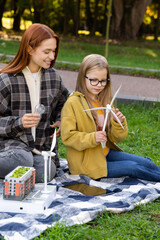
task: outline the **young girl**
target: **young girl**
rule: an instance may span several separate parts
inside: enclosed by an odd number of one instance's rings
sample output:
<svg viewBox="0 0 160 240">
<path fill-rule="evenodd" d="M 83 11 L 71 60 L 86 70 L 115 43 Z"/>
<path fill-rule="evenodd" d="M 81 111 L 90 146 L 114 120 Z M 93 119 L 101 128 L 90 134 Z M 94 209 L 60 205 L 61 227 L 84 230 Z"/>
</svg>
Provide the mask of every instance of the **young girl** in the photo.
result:
<svg viewBox="0 0 160 240">
<path fill-rule="evenodd" d="M 160 167 L 156 166 L 151 159 L 138 156 L 123 152 L 115 143 L 120 142 L 126 137 L 128 132 L 126 118 L 118 109 L 113 110 L 125 129 L 122 128 L 115 118 L 110 115 L 107 124 L 106 131 L 102 131 L 105 113 L 101 110 L 87 111 L 83 111 L 94 107 L 105 106 L 111 102 L 111 81 L 108 63 L 102 55 L 92 54 L 85 57 L 81 64 L 77 80 L 76 91 L 69 97 L 62 110 L 61 117 L 61 134 L 63 142 L 67 147 L 67 158 L 71 174 L 83 174 L 95 179 L 106 177 L 114 178 L 118 177 L 127 176 L 153 181 L 160 181 Z M 106 147 L 102 149 L 101 142 L 106 142 Z"/>
<path fill-rule="evenodd" d="M 59 45 L 59 39 L 55 33 L 48 27 L 42 24 L 32 24 L 25 32 L 22 38 L 18 52 L 14 59 L 5 68 L 1 70 L 0 79 L 0 178 L 4 178 L 9 172 L 19 165 L 26 166 L 32 166 L 36 168 L 36 182 L 43 182 L 44 161 L 40 151 L 45 151 L 50 150 L 53 132 L 52 128 L 57 127 L 59 128 L 57 135 L 60 135 L 60 116 L 61 110 L 68 95 L 68 90 L 64 87 L 60 77 L 56 71 L 52 68 L 57 57 Z M 56 157 L 52 163 L 51 170 L 51 178 L 53 178 L 56 172 L 56 167 L 55 162 L 59 159 Z M 37 113 L 37 107 L 40 103 L 44 109 L 44 113 L 40 116 L 39 111 Z"/>
</svg>

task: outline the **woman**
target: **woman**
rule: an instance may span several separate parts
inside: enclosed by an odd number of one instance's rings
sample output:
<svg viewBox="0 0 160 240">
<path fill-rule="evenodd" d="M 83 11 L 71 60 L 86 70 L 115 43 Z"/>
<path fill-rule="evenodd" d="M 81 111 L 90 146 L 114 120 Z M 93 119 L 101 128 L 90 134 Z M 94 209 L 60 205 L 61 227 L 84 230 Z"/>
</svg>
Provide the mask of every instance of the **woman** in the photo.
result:
<svg viewBox="0 0 160 240">
<path fill-rule="evenodd" d="M 58 127 L 57 136 L 60 136 L 60 114 L 64 103 L 68 95 L 68 91 L 64 86 L 58 73 L 53 68 L 58 53 L 59 43 L 59 38 L 50 28 L 42 24 L 32 24 L 25 32 L 22 38 L 18 52 L 15 57 L 5 68 L 0 71 L 0 153 L 0 177 L 3 178 L 12 170 L 19 165 L 26 166 L 32 166 L 36 168 L 36 182 L 43 182 L 44 162 L 41 152 L 49 150 L 51 145 L 53 132 L 52 128 Z M 51 178 L 55 177 L 56 169 L 56 161 L 58 164 L 58 156 L 55 157 L 51 167 Z M 41 116 L 36 110 L 40 103 L 44 108 L 44 112 Z M 57 145 L 55 150 L 57 154 Z"/>
</svg>

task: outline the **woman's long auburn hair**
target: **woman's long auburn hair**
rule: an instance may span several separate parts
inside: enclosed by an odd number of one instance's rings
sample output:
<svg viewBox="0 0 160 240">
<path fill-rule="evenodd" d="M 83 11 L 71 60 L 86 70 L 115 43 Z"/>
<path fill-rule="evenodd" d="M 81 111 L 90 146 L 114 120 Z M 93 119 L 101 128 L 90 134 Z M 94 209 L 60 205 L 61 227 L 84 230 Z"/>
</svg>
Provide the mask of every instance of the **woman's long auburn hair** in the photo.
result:
<svg viewBox="0 0 160 240">
<path fill-rule="evenodd" d="M 105 69 L 107 70 L 107 74 L 106 78 L 107 80 L 107 84 L 101 92 L 99 93 L 98 98 L 98 99 L 103 107 L 104 107 L 111 102 L 112 97 L 111 84 L 111 80 L 109 66 L 107 61 L 106 58 L 101 55 L 97 54 L 91 54 L 87 56 L 83 59 L 83 60 L 80 67 L 77 79 L 76 88 L 75 90 L 82 93 L 85 97 L 90 108 L 93 108 L 92 101 L 89 96 L 89 93 L 86 87 L 86 80 L 85 76 L 90 72 L 93 70 L 97 69 L 102 70 L 100 69 Z M 108 133 L 110 129 L 110 125 L 111 117 L 109 113 L 107 124 L 107 129 Z M 91 112 L 94 119 L 97 124 L 97 115 L 96 111 L 92 110 Z"/>
<path fill-rule="evenodd" d="M 58 36 L 54 33 L 54 31 L 47 26 L 43 24 L 35 23 L 36 24 L 32 24 L 24 33 L 23 37 L 22 37 L 19 49 L 16 55 L 12 61 L 4 68 L 0 71 L 0 73 L 8 73 L 14 74 L 20 72 L 28 65 L 30 60 L 29 47 L 33 48 L 31 49 L 36 49 L 41 43 L 43 41 L 51 38 L 55 38 L 57 42 L 57 45 L 54 59 L 51 63 L 50 67 L 53 67 L 58 54 L 59 44 L 59 40 Z"/>
</svg>

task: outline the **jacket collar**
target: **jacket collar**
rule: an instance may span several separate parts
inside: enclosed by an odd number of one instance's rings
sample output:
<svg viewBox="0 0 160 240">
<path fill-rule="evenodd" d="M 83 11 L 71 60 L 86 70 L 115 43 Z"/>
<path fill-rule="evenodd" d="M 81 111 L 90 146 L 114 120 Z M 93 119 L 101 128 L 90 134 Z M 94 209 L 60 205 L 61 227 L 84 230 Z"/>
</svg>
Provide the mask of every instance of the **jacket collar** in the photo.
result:
<svg viewBox="0 0 160 240">
<path fill-rule="evenodd" d="M 71 93 L 70 96 L 75 96 L 79 97 L 84 110 L 90 109 L 89 108 L 89 107 L 85 97 L 84 94 L 81 93 L 76 91 L 76 92 Z M 93 117 L 91 113 L 91 111 L 85 111 L 86 114 L 94 121 Z"/>
</svg>

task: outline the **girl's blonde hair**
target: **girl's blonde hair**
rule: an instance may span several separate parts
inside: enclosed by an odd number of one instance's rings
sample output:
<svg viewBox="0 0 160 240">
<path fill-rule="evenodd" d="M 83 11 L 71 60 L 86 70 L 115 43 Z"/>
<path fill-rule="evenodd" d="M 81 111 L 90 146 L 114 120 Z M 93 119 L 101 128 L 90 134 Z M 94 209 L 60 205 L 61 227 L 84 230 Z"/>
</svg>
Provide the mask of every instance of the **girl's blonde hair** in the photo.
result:
<svg viewBox="0 0 160 240">
<path fill-rule="evenodd" d="M 87 101 L 90 108 L 93 107 L 91 100 L 89 96 L 89 93 L 86 87 L 86 81 L 85 77 L 87 74 L 89 72 L 93 70 L 98 68 L 101 69 L 106 69 L 107 71 L 107 77 L 106 75 L 107 80 L 107 84 L 101 92 L 99 93 L 98 98 L 102 106 L 106 106 L 107 104 L 111 102 L 112 95 L 111 92 L 111 82 L 109 66 L 107 61 L 106 58 L 101 55 L 97 54 L 91 54 L 87 56 L 86 56 L 83 60 L 80 67 L 77 79 L 76 88 L 75 90 L 82 93 L 85 97 Z M 95 120 L 96 124 L 97 122 L 97 115 L 96 111 L 91 111 L 92 115 Z M 109 115 L 107 127 L 108 131 L 110 130 L 110 115 Z"/>
</svg>

